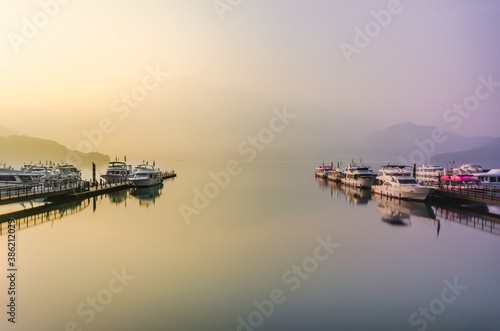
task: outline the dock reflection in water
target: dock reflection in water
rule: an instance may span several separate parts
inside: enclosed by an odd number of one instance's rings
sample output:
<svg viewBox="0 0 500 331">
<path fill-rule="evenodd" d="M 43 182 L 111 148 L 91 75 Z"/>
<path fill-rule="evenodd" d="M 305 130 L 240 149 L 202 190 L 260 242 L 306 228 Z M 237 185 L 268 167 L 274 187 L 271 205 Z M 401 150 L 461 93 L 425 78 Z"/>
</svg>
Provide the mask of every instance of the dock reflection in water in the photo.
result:
<svg viewBox="0 0 500 331">
<path fill-rule="evenodd" d="M 371 194 L 371 190 L 355 188 L 341 184 L 327 181 L 322 179 L 315 179 L 321 189 L 326 190 L 329 188 L 330 196 L 340 200 L 344 200 L 350 204 L 355 206 L 368 205 L 372 199 L 378 204 L 378 209 L 381 214 L 381 220 L 388 224 L 401 227 L 406 227 L 411 226 L 411 218 L 414 217 L 433 221 L 429 225 L 435 228 L 438 236 L 441 230 L 442 222 L 452 222 L 464 225 L 479 230 L 489 232 L 493 234 L 500 235 L 500 217 L 489 209 L 496 210 L 495 208 L 486 204 L 470 204 L 455 206 L 447 204 L 443 204 L 438 201 L 426 202 L 422 202 L 394 199 Z"/>
<path fill-rule="evenodd" d="M 91 204 L 91 199 L 85 199 L 85 200 L 62 203 L 47 203 L 30 208 L 18 211 L 0 215 L 0 236 L 7 234 L 8 220 L 11 219 L 17 220 L 16 221 L 18 231 L 42 224 L 59 220 L 66 216 L 81 212 Z M 28 201 L 22 204 L 25 205 L 30 203 Z"/>
<path fill-rule="evenodd" d="M 97 201 L 100 197 L 95 197 L 82 200 L 61 203 L 59 202 L 50 202 L 28 201 L 20 203 L 22 210 L 14 211 L 0 215 L 0 236 L 7 234 L 8 220 L 15 218 L 18 230 L 21 230 L 62 219 L 63 217 L 78 213 L 82 211 L 91 205 L 94 212 L 96 211 L 98 205 Z M 129 197 L 139 200 L 139 205 L 148 207 L 150 204 L 154 204 L 156 199 L 161 196 L 162 192 L 163 184 L 145 188 L 129 189 L 112 192 L 106 194 L 101 197 L 108 197 L 110 202 L 117 205 L 122 203 L 126 208 Z"/>
</svg>

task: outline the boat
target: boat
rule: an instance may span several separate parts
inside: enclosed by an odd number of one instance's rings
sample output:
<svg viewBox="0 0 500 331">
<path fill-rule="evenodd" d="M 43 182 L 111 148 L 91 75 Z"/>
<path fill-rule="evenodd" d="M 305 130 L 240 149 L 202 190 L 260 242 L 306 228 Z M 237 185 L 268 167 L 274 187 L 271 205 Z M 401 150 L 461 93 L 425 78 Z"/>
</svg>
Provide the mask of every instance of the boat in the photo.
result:
<svg viewBox="0 0 500 331">
<path fill-rule="evenodd" d="M 429 197 L 434 190 L 434 188 L 423 186 L 417 183 L 417 182 L 411 173 L 411 166 L 399 165 L 392 165 L 388 164 L 383 166 L 379 170 L 379 174 L 377 177 L 377 185 L 372 185 L 371 189 L 373 193 L 394 198 L 410 200 L 423 201 Z"/>
<path fill-rule="evenodd" d="M 57 164 L 55 168 L 55 173 L 57 178 L 63 180 L 67 179 L 71 180 L 76 179 L 80 179 L 81 175 L 81 171 L 77 169 L 74 165 L 73 165 L 65 163 L 61 164 Z"/>
<path fill-rule="evenodd" d="M 34 186 L 40 183 L 43 174 L 40 173 L 23 171 L 14 169 L 10 166 L 5 166 L 0 169 L 0 187 L 18 187 L 16 186 L 30 187 Z"/>
<path fill-rule="evenodd" d="M 473 175 L 478 178 L 478 179 L 481 183 L 481 185 L 488 187 L 500 187 L 500 169 L 491 169 L 487 172 L 479 173 L 474 173 Z"/>
<path fill-rule="evenodd" d="M 323 164 L 317 167 L 316 168 L 315 172 L 315 176 L 321 178 L 327 178 L 328 174 L 328 172 L 332 170 L 333 166 L 333 164 L 329 166 L 330 165 L 324 165 L 324 162 Z"/>
<path fill-rule="evenodd" d="M 452 169 L 451 173 L 449 172 L 445 174 L 440 177 L 441 185 L 450 187 L 455 188 L 465 188 L 478 187 L 482 185 L 478 177 L 475 176 L 469 169 L 462 167 L 458 167 Z"/>
<path fill-rule="evenodd" d="M 128 179 L 131 185 L 135 187 L 146 187 L 155 185 L 163 183 L 163 173 L 160 169 L 156 168 L 154 165 L 142 164 L 134 168 L 132 173 Z"/>
<path fill-rule="evenodd" d="M 112 161 L 108 163 L 105 174 L 100 176 L 108 183 L 115 183 L 127 181 L 128 177 L 132 174 L 132 166 L 123 161 Z"/>
<path fill-rule="evenodd" d="M 424 186 L 437 187 L 439 186 L 440 177 L 446 173 L 444 167 L 435 165 L 429 165 L 425 164 L 416 168 L 416 173 L 415 178 L 418 183 Z"/>
<path fill-rule="evenodd" d="M 457 172 L 468 173 L 472 174 L 473 173 L 481 173 L 485 171 L 482 166 L 474 164 L 470 162 L 466 162 L 459 166 L 452 169 L 454 171 L 456 170 Z"/>
<path fill-rule="evenodd" d="M 40 177 L 35 176 L 28 173 L 23 173 L 18 170 L 13 170 L 9 171 L 3 170 L 0 173 L 0 187 L 20 187 L 33 186 L 39 183 Z"/>
<path fill-rule="evenodd" d="M 340 183 L 343 177 L 344 179 L 345 175 L 345 168 L 341 168 L 340 163 L 340 162 L 337 163 L 337 167 L 336 169 L 332 169 L 329 171 L 328 172 L 327 177 L 329 181 Z"/>
<path fill-rule="evenodd" d="M 368 167 L 363 165 L 359 165 L 351 161 L 345 169 L 345 177 L 341 179 L 341 183 L 351 186 L 359 188 L 370 188 L 375 182 L 377 175 Z"/>
</svg>

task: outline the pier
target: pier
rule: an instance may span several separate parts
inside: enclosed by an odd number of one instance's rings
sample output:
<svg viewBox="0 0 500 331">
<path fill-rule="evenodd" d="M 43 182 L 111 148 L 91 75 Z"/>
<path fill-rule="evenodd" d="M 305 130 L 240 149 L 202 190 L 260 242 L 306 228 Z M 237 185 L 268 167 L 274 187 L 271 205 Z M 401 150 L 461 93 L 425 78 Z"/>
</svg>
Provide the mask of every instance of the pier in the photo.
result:
<svg viewBox="0 0 500 331">
<path fill-rule="evenodd" d="M 39 199 L 44 200 L 50 198 L 53 200 L 80 200 L 96 196 L 115 191 L 126 189 L 131 187 L 130 183 L 126 180 L 122 182 L 112 183 L 101 183 L 81 180 L 75 183 L 56 186 L 46 186 L 41 184 L 33 186 L 20 186 L 0 188 L 0 205 Z M 164 172 L 162 176 L 165 179 L 175 178 L 178 175 L 173 171 L 169 172 Z"/>
<path fill-rule="evenodd" d="M 495 205 L 500 205 L 500 188 L 487 187 L 485 188 L 476 188 L 470 187 L 466 188 L 462 187 L 457 187 L 441 186 L 435 194 L 439 198 L 448 199 L 446 200 L 465 201 L 476 202 Z"/>
</svg>

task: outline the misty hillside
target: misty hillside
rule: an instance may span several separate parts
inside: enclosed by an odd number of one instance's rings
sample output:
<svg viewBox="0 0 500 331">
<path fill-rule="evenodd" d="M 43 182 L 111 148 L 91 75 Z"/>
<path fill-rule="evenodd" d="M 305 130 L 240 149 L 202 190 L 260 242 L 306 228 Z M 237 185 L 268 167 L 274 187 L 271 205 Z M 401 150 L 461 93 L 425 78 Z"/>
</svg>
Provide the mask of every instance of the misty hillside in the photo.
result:
<svg viewBox="0 0 500 331">
<path fill-rule="evenodd" d="M 0 126 L 0 137 L 4 136 L 8 136 L 18 134 L 20 133 L 11 128 L 3 126 Z"/>
<path fill-rule="evenodd" d="M 438 164 L 445 165 L 449 162 L 455 162 L 460 164 L 463 162 L 471 162 L 475 164 L 478 164 L 486 168 L 500 168 L 500 138 L 497 138 L 479 147 L 471 149 L 464 151 L 448 153 L 439 154 L 432 157 L 432 162 Z"/>
<path fill-rule="evenodd" d="M 483 145 L 495 139 L 491 137 L 470 137 L 451 132 L 443 132 L 443 142 L 437 140 L 433 141 L 433 132 L 438 128 L 431 126 L 423 126 L 408 122 L 392 126 L 382 131 L 372 133 L 367 135 L 362 139 L 358 148 L 359 153 L 365 157 L 375 157 L 386 158 L 390 160 L 395 160 L 401 155 L 407 158 L 415 150 L 421 150 L 429 157 L 436 154 L 462 151 L 475 148 Z M 420 147 L 417 143 L 420 143 Z"/>
<path fill-rule="evenodd" d="M 99 153 L 87 153 L 75 152 L 60 144 L 54 141 L 24 136 L 17 136 L 13 135 L 8 137 L 0 137 L 0 160 L 10 165 L 13 165 L 32 162 L 33 163 L 49 161 L 58 162 L 65 162 L 72 163 L 78 167 L 88 166 L 93 162 L 100 165 L 105 164 L 109 161 L 109 157 Z"/>
</svg>

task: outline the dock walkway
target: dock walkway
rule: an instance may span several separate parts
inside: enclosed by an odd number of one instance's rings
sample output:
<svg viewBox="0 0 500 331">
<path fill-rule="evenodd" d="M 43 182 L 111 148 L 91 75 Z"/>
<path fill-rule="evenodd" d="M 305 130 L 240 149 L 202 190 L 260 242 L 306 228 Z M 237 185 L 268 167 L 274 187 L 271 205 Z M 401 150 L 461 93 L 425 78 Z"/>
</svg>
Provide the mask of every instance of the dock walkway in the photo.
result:
<svg viewBox="0 0 500 331">
<path fill-rule="evenodd" d="M 51 198 L 55 200 L 72 200 L 85 199 L 91 197 L 96 196 L 110 192 L 126 189 L 131 187 L 129 182 L 125 181 L 111 184 L 105 183 L 101 185 L 98 183 L 93 184 L 89 181 L 82 181 L 75 183 L 62 185 L 53 187 L 41 185 L 31 186 L 20 186 L 0 188 L 0 205 L 33 200 Z M 163 173 L 163 179 L 167 179 L 177 177 L 176 173 L 172 171 Z"/>
<path fill-rule="evenodd" d="M 483 203 L 495 205 L 500 205 L 500 188 L 474 188 L 452 187 L 443 186 L 437 190 L 437 196 L 448 199 L 463 200 Z"/>
</svg>

